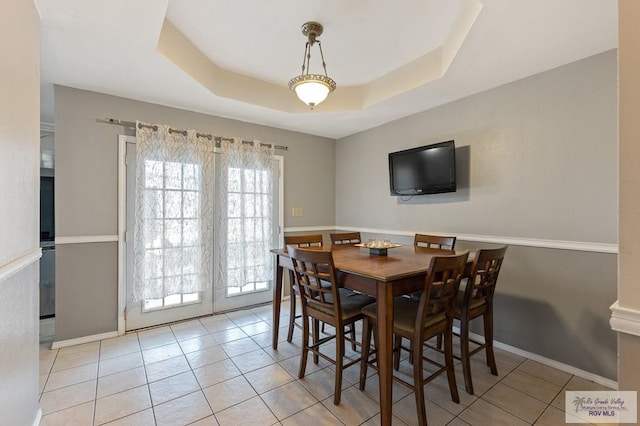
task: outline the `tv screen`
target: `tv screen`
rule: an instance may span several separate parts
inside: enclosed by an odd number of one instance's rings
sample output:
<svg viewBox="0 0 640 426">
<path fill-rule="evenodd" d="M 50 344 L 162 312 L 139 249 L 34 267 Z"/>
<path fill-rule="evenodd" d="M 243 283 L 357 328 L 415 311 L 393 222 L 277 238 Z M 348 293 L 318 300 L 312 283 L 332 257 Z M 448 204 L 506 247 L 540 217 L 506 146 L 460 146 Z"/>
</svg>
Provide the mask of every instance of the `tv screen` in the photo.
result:
<svg viewBox="0 0 640 426">
<path fill-rule="evenodd" d="M 415 195 L 456 192 L 456 179 L 455 148 L 454 140 L 395 152 L 389 154 L 389 167 L 390 189 L 392 195 Z"/>
</svg>

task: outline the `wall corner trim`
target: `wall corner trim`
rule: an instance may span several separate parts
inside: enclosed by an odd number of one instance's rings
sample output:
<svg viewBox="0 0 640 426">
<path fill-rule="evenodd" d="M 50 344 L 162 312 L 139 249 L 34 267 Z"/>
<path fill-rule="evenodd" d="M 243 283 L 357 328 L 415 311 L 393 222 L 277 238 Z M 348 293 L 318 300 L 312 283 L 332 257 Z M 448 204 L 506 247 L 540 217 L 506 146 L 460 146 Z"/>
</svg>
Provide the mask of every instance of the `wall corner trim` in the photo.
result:
<svg viewBox="0 0 640 426">
<path fill-rule="evenodd" d="M 5 264 L 0 266 L 0 282 L 4 281 L 4 280 L 28 266 L 32 263 L 38 261 L 42 255 L 42 251 L 40 246 L 29 251 L 18 257 L 11 260 Z"/>
<path fill-rule="evenodd" d="M 621 307 L 618 300 L 612 304 L 610 308 L 612 312 L 610 322 L 611 328 L 615 331 L 633 335 L 640 337 L 640 310 L 626 307 Z"/>
</svg>

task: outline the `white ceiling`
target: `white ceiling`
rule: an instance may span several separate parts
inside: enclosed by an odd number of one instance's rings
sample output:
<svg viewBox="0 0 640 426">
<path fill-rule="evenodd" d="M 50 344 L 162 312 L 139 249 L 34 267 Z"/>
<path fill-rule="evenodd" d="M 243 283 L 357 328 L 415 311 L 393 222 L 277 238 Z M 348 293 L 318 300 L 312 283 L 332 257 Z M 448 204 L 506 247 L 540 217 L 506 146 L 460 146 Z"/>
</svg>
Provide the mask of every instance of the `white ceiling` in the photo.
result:
<svg viewBox="0 0 640 426">
<path fill-rule="evenodd" d="M 53 83 L 332 138 L 339 138 L 546 70 L 617 47 L 617 2 L 610 0 L 399 0 L 392 1 L 372 0 L 253 0 L 112 0 L 105 2 L 78 0 L 35 0 L 42 19 L 42 122 L 53 122 Z M 225 86 L 223 91 L 213 90 L 196 71 L 182 66 L 158 46 L 165 20 L 171 23 L 212 65 L 277 90 L 271 96 L 295 99 L 295 93 L 284 90 L 289 79 L 300 73 L 305 39 L 299 28 L 304 22 L 314 20 L 323 24 L 322 44 L 329 74 L 338 84 L 336 91 L 313 112 L 300 103 L 298 112 L 288 112 L 268 102 L 251 102 L 233 93 L 243 88 Z M 343 107 L 339 104 L 347 92 L 357 86 L 362 87 L 435 51 L 453 38 L 459 40 L 449 63 L 442 64 L 435 77 L 416 83 L 407 81 L 404 88 L 363 108 Z M 460 15 L 467 10 L 478 10 L 469 26 L 460 30 Z M 318 60 L 317 51 L 312 51 L 312 63 Z M 113 117 L 129 121 L 137 117 Z M 178 44 L 178 54 L 187 48 Z"/>
</svg>

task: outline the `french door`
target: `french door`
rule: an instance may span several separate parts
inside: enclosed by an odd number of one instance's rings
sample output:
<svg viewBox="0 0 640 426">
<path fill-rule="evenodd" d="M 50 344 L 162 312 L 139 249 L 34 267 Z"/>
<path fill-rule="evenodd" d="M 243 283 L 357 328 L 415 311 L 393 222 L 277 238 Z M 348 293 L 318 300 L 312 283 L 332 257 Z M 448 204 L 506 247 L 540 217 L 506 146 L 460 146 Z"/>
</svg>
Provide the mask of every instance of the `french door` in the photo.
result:
<svg viewBox="0 0 640 426">
<path fill-rule="evenodd" d="M 146 300 L 130 303 L 133 285 L 133 269 L 134 257 L 133 246 L 135 201 L 136 157 L 135 137 L 123 137 L 125 154 L 125 202 L 125 236 L 123 261 L 124 265 L 125 297 L 125 330 L 128 331 L 210 314 L 214 312 L 222 312 L 271 301 L 272 293 L 273 279 L 259 282 L 249 282 L 242 286 L 228 287 L 224 280 L 217 286 L 213 284 L 205 291 L 194 293 L 169 295 L 163 298 Z M 273 180 L 273 224 L 270 238 L 272 247 L 281 247 L 283 226 L 282 203 L 283 184 L 282 171 L 283 158 L 276 155 L 270 175 Z M 214 252 L 214 258 L 210 260 L 214 266 L 214 275 L 217 275 L 215 268 L 217 264 L 216 257 L 227 254 L 219 250 Z M 216 176 L 219 176 L 219 159 L 216 157 Z M 218 231 L 214 229 L 214 239 Z"/>
<path fill-rule="evenodd" d="M 131 302 L 131 298 L 133 286 L 133 274 L 134 254 L 133 247 L 134 237 L 135 188 L 136 176 L 136 149 L 134 137 L 127 137 L 125 156 L 126 178 L 126 223 L 125 254 L 126 264 L 125 268 L 126 274 L 126 298 L 125 327 L 126 331 L 138 329 L 185 319 L 212 314 L 212 289 L 194 293 L 177 293 L 162 298 Z M 170 239 L 176 237 L 167 233 L 176 226 L 166 226 L 165 237 Z M 172 219 L 172 222 L 181 222 L 180 218 Z M 169 270 L 162 273 L 170 274 Z M 183 198 L 187 195 L 184 190 Z"/>
<path fill-rule="evenodd" d="M 272 301 L 274 272 L 269 279 L 252 279 L 250 270 L 261 268 L 266 262 L 270 266 L 274 264 L 274 260 L 271 254 L 254 258 L 248 256 L 244 265 L 235 264 L 231 251 L 219 250 L 214 253 L 214 257 L 221 256 L 229 256 L 227 263 L 227 274 L 233 274 L 238 268 L 245 268 L 245 282 L 240 286 L 235 286 L 226 285 L 230 280 L 221 279 L 223 285 L 218 285 L 214 290 L 214 312 L 222 312 Z M 283 160 L 282 156 L 275 156 L 271 166 L 271 170 L 266 171 L 244 170 L 247 174 L 263 173 L 265 178 L 270 180 L 273 188 L 270 235 L 264 235 L 259 232 L 252 232 L 253 226 L 244 226 L 244 232 L 238 232 L 238 226 L 228 226 L 230 234 L 235 232 L 235 236 L 229 235 L 226 239 L 231 244 L 238 238 L 243 238 L 245 243 L 255 243 L 261 245 L 265 238 L 269 240 L 268 247 L 280 247 L 283 240 L 283 221 L 282 208 L 283 176 L 282 170 Z M 224 188 L 228 193 L 230 197 L 235 196 L 238 201 L 237 205 L 247 206 L 251 208 L 231 208 L 228 215 L 230 222 L 244 221 L 245 225 L 254 225 L 263 220 L 264 212 L 252 205 L 263 195 L 258 185 L 249 185 L 240 194 L 237 188 L 230 184 L 230 188 Z M 224 181 L 219 176 L 223 172 L 219 166 L 219 158 L 216 158 L 216 177 L 218 182 Z M 221 231 L 216 229 L 215 236 Z"/>
</svg>

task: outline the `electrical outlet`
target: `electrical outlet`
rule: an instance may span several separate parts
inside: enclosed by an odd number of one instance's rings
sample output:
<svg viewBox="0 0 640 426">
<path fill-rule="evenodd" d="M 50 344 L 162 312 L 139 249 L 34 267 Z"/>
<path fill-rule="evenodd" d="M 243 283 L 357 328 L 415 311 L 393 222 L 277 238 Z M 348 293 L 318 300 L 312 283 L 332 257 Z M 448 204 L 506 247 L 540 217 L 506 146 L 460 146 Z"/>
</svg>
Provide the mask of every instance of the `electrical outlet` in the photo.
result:
<svg viewBox="0 0 640 426">
<path fill-rule="evenodd" d="M 299 207 L 297 207 L 292 208 L 292 216 L 295 217 L 302 217 L 303 215 L 303 208 Z"/>
</svg>

